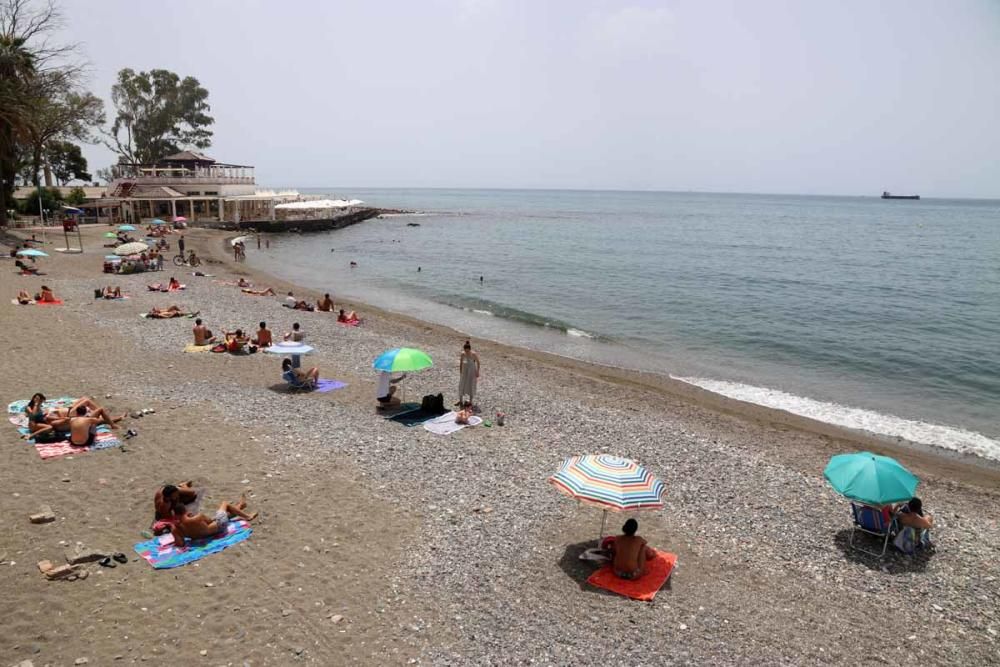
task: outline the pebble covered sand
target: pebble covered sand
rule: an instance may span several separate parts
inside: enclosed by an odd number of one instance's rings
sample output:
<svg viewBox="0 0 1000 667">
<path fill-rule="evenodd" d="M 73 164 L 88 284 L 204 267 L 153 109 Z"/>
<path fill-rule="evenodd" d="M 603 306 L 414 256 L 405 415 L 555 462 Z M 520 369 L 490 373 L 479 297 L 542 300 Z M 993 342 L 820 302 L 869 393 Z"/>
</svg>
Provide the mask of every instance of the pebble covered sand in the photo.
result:
<svg viewBox="0 0 1000 667">
<path fill-rule="evenodd" d="M 289 288 L 241 268 L 213 263 L 214 278 L 178 275 L 188 290 L 169 294 L 147 292 L 142 285 L 171 273 L 106 278 L 98 274 L 98 256 L 52 257 L 47 281 L 66 302 L 60 311 L 0 306 L 21 332 L 44 326 L 45 338 L 82 365 L 63 382 L 48 373 L 43 391 L 52 394 L 109 391 L 128 407 L 199 416 L 200 431 L 184 431 L 185 440 L 211 439 L 218 464 L 251 457 L 255 471 L 199 470 L 209 485 L 272 484 L 272 504 L 257 488 L 253 502 L 265 521 L 247 546 L 211 556 L 212 566 L 264 573 L 272 566 L 262 552 L 278 542 L 292 561 L 319 548 L 316 537 L 296 531 L 293 541 L 267 522 L 270 514 L 290 522 L 312 521 L 345 543 L 374 526 L 385 541 L 374 553 L 354 539 L 355 554 L 341 560 L 334 552 L 313 566 L 339 570 L 303 592 L 338 599 L 350 588 L 351 618 L 289 596 L 294 614 L 278 604 L 259 631 L 225 644 L 218 635 L 186 644 L 176 655 L 213 664 L 282 664 L 286 661 L 447 664 L 863 664 L 882 659 L 893 663 L 972 664 L 1000 663 L 1000 493 L 991 470 L 964 477 L 924 457 L 913 468 L 923 481 L 919 491 L 938 524 L 933 553 L 873 559 L 849 549 L 849 507 L 823 480 L 822 469 L 831 454 L 852 449 L 851 443 L 737 416 L 582 370 L 581 366 L 474 341 L 483 363 L 478 402 L 484 417 L 505 411 L 507 425 L 469 428 L 445 437 L 402 426 L 375 415 L 372 359 L 387 348 L 405 345 L 427 350 L 436 366 L 405 381 L 407 400 L 442 391 L 449 405 L 456 399 L 460 334 L 359 308 L 366 322 L 359 328 L 340 327 L 330 314 L 291 311 L 278 298 L 252 297 L 221 283 L 238 271 L 283 293 Z M 678 568 L 653 603 L 638 603 L 594 589 L 584 582 L 594 568 L 576 557 L 597 538 L 602 513 L 569 500 L 545 481 L 566 456 L 601 451 L 639 460 L 666 482 L 665 508 L 638 516 L 641 533 L 655 546 L 678 554 Z M 289 394 L 281 389 L 279 356 L 184 353 L 193 320 L 140 320 L 138 313 L 173 304 L 197 311 L 212 330 L 250 328 L 265 319 L 277 338 L 297 320 L 318 352 L 304 361 L 350 386 L 325 394 Z M 31 658 L 37 666 L 87 655 L 93 665 L 140 658 L 144 649 L 127 652 L 113 641 L 89 645 L 86 633 L 62 632 L 62 653 L 31 655 L 41 640 L 11 634 L 0 632 L 0 650 L 9 664 Z M 182 601 L 193 567 L 155 572 L 142 563 L 128 564 L 137 574 L 115 586 L 124 595 L 137 586 Z M 117 460 L 120 452 L 97 452 L 58 463 L 41 461 L 8 431 L 4 465 L 14 458 L 20 475 L 57 475 L 88 459 Z M 0 556 L 22 552 L 15 587 L 87 586 L 92 582 L 38 583 L 27 530 L 0 539 Z M 102 527 L 125 543 L 136 541 L 152 488 L 128 488 L 122 500 L 136 517 L 130 525 Z M 194 475 L 190 462 L 171 454 L 163 439 L 153 478 Z M 342 515 L 327 523 L 326 496 L 309 489 L 332 481 L 347 494 Z M 126 448 L 146 448 L 149 428 L 176 433 L 177 421 L 146 417 L 130 422 L 141 433 Z M 30 395 L 41 380 L 18 373 L 2 383 L 11 400 Z M 93 288 L 120 283 L 133 297 L 121 302 L 94 301 Z M 21 510 L 46 501 L 41 497 L 3 508 L 4 523 L 28 523 Z M 191 234 L 200 253 L 222 254 L 219 235 Z M 7 367 L 30 368 L 43 344 L 4 359 Z M 136 372 L 108 374 L 113 352 L 144 366 Z M 37 280 L 14 276 L 0 264 L 4 295 Z M 87 386 L 88 346 L 97 346 L 104 361 Z M 363 639 L 343 644 L 340 631 L 354 623 L 364 627 Z M 181 632 L 186 623 L 159 617 L 166 634 Z M 1 622 L 18 614 L 13 597 L 3 604 Z M 66 609 L 53 623 L 84 623 Z M 609 514 L 609 530 L 617 530 L 626 516 Z M 298 638 L 282 641 L 286 629 Z"/>
</svg>

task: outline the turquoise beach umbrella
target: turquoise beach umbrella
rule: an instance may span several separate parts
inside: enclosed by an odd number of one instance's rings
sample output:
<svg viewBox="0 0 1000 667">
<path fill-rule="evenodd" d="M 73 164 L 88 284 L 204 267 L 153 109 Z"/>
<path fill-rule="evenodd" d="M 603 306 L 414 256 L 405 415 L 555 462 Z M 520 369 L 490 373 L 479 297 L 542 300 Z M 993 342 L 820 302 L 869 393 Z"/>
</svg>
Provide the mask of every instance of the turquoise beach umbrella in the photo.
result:
<svg viewBox="0 0 1000 667">
<path fill-rule="evenodd" d="M 161 225 L 166 224 L 163 220 L 159 219 L 153 219 L 150 224 L 155 225 Z"/>
<path fill-rule="evenodd" d="M 48 257 L 49 255 L 42 251 L 35 249 L 26 249 L 22 250 L 18 250 L 16 254 L 23 257 Z"/>
<path fill-rule="evenodd" d="M 124 225 L 120 225 L 118 228 L 119 231 L 136 231 L 136 227 L 133 226 L 133 225 L 125 224 Z"/>
<path fill-rule="evenodd" d="M 433 363 L 429 355 L 417 349 L 411 348 L 397 348 L 386 351 L 374 361 L 373 368 L 378 371 L 395 372 L 415 372 L 431 367 Z"/>
<path fill-rule="evenodd" d="M 838 493 L 852 500 L 876 507 L 907 501 L 914 497 L 919 479 L 894 459 L 869 452 L 859 452 L 833 456 L 826 467 L 824 476 Z"/>
</svg>

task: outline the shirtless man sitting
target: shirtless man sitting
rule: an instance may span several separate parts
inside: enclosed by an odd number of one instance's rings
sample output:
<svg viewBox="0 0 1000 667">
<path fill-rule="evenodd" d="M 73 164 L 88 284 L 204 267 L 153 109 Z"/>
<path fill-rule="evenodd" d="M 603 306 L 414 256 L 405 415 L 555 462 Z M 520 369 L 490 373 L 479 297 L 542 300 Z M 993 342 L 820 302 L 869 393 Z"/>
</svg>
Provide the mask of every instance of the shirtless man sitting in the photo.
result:
<svg viewBox="0 0 1000 667">
<path fill-rule="evenodd" d="M 201 513 L 197 514 L 189 513 L 181 507 L 174 507 L 178 514 L 178 519 L 172 530 L 174 537 L 175 545 L 179 547 L 184 545 L 184 538 L 194 539 L 212 537 L 224 532 L 232 517 L 237 517 L 250 521 L 254 520 L 259 514 L 244 512 L 247 506 L 246 497 L 242 496 L 237 504 L 222 502 L 212 517 Z"/>
<path fill-rule="evenodd" d="M 245 347 L 250 341 L 249 337 L 245 336 L 242 329 L 238 329 L 234 332 L 225 332 L 225 344 L 228 352 L 236 354 L 243 353 Z"/>
<path fill-rule="evenodd" d="M 98 425 L 106 424 L 115 429 L 115 422 L 103 408 L 88 415 L 87 406 L 81 405 L 76 408 L 75 415 L 71 417 L 69 421 L 70 443 L 75 446 L 82 447 L 91 447 L 95 442 Z"/>
<path fill-rule="evenodd" d="M 210 344 L 214 342 L 215 338 L 211 331 L 207 327 L 203 325 L 202 319 L 198 317 L 193 328 L 194 342 L 195 346 L 202 346 Z"/>
<path fill-rule="evenodd" d="M 617 536 L 611 546 L 612 564 L 615 575 L 624 579 L 638 579 L 644 572 L 646 560 L 655 559 L 655 551 L 649 547 L 644 539 L 636 535 L 638 524 L 635 519 L 628 519 L 622 527 L 623 535 Z"/>
<path fill-rule="evenodd" d="M 259 324 L 260 327 L 256 333 L 256 337 L 253 342 L 257 346 L 262 348 L 271 346 L 273 342 L 272 332 L 266 327 L 266 322 L 262 321 Z"/>
<path fill-rule="evenodd" d="M 192 482 L 180 482 L 176 485 L 166 485 L 157 490 L 154 496 L 154 520 L 162 520 L 169 519 L 175 515 L 175 508 L 189 505 L 197 500 L 198 493 L 192 486 Z"/>
<path fill-rule="evenodd" d="M 334 303 L 328 292 L 321 301 L 317 301 L 317 306 L 316 306 L 319 311 L 326 312 L 332 312 L 334 309 Z"/>
</svg>

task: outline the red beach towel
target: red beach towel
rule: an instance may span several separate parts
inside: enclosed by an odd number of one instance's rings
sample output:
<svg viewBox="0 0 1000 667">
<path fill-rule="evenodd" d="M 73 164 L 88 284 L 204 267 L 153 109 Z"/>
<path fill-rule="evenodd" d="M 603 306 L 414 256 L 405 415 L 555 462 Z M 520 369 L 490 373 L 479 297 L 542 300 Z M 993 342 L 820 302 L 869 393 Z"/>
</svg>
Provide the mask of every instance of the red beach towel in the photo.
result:
<svg viewBox="0 0 1000 667">
<path fill-rule="evenodd" d="M 36 305 L 46 306 L 50 306 L 63 305 L 63 300 L 57 299 L 53 301 L 35 301 Z"/>
<path fill-rule="evenodd" d="M 647 601 L 652 601 L 660 589 L 670 576 L 676 563 L 677 555 L 656 550 L 656 558 L 646 562 L 646 572 L 638 579 L 628 580 L 617 577 L 613 571 L 611 565 L 605 565 L 591 575 L 587 581 L 592 585 L 636 600 Z"/>
</svg>

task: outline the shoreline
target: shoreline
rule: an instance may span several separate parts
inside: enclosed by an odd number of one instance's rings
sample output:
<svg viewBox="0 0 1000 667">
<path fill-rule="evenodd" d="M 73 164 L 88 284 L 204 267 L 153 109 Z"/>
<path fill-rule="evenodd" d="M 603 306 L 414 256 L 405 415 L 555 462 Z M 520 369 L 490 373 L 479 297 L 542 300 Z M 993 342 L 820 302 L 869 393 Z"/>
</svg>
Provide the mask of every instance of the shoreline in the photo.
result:
<svg viewBox="0 0 1000 667">
<path fill-rule="evenodd" d="M 877 453 L 913 461 L 916 469 L 927 471 L 940 470 L 939 475 L 951 475 L 970 483 L 985 485 L 1000 483 L 1000 462 L 972 454 L 886 435 L 852 429 L 802 416 L 786 411 L 728 397 L 663 374 L 581 360 L 565 355 L 518 346 L 486 338 L 477 338 L 477 347 L 488 346 L 502 353 L 532 360 L 540 364 L 557 366 L 591 378 L 649 392 L 723 414 L 765 425 L 792 429 Z M 253 268 L 233 261 L 227 251 L 233 234 L 204 229 L 208 248 L 215 242 L 223 259 L 212 256 L 233 273 L 256 277 L 317 299 L 323 295 L 318 291 L 280 278 L 260 269 Z M 356 299 L 349 302 L 351 309 L 373 314 L 390 321 L 395 320 L 432 332 L 438 337 L 457 338 L 470 337 L 467 333 L 443 324 L 422 320 L 409 314 L 386 310 Z"/>
</svg>

